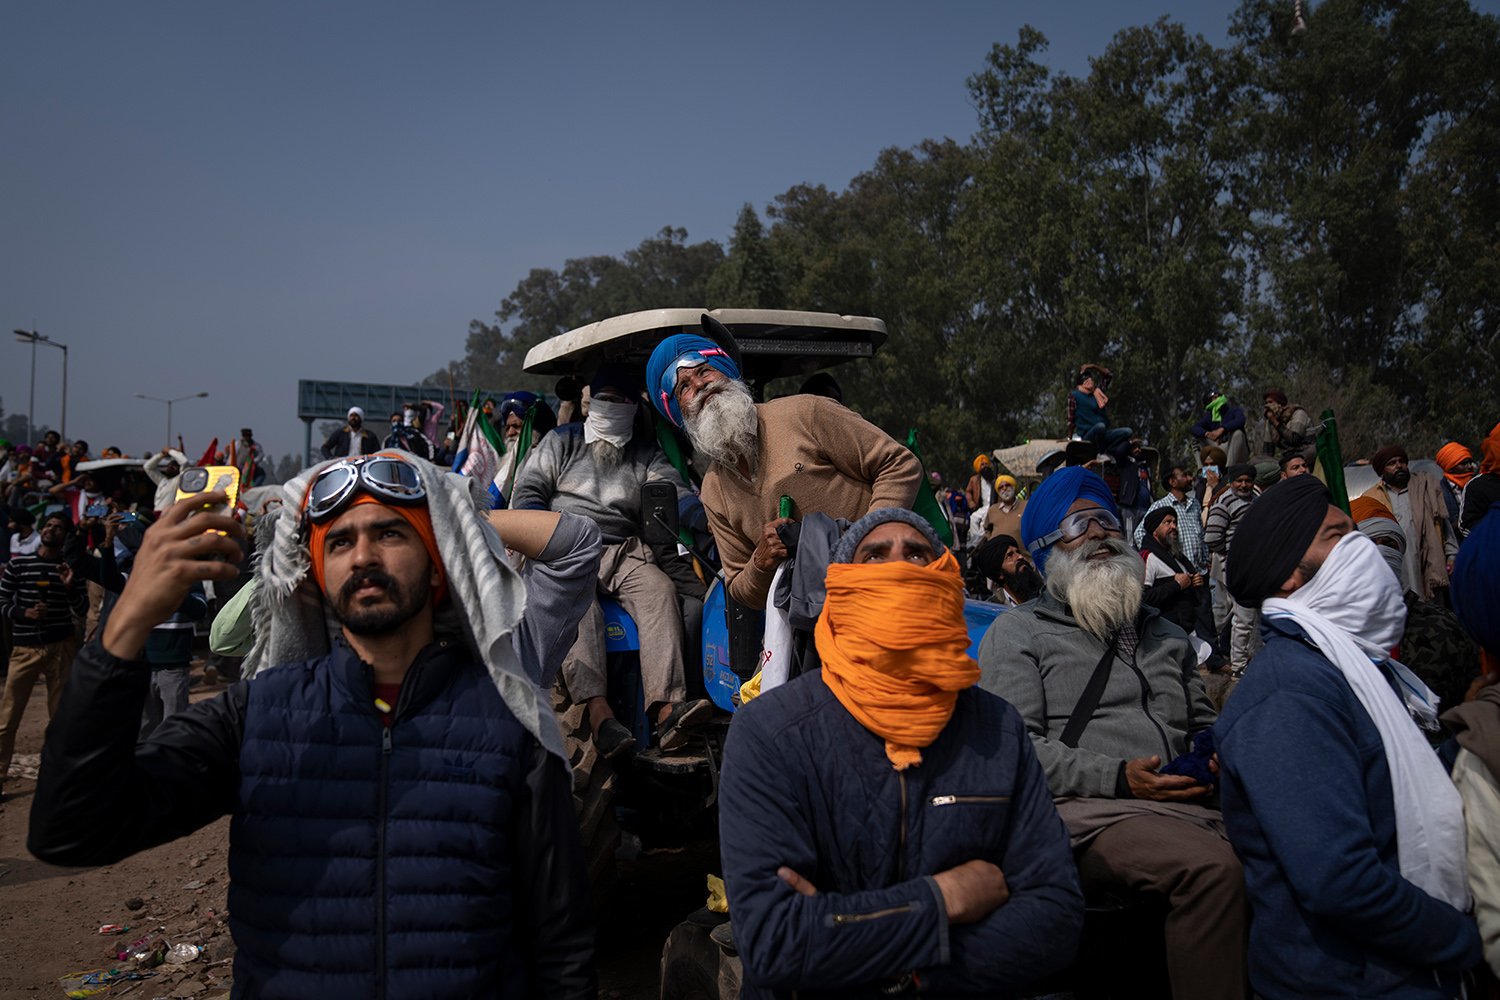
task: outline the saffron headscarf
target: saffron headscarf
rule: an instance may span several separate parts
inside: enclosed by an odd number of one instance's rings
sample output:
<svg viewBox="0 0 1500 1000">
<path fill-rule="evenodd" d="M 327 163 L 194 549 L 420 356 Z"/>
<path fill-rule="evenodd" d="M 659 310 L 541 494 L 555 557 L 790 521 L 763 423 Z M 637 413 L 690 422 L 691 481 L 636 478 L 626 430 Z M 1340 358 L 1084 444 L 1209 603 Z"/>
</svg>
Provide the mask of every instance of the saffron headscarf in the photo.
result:
<svg viewBox="0 0 1500 1000">
<path fill-rule="evenodd" d="M 1115 500 L 1104 480 L 1097 474 L 1081 466 L 1062 468 L 1048 476 L 1032 493 L 1025 507 L 1021 521 L 1021 541 L 1028 551 L 1034 542 L 1057 529 L 1073 503 L 1080 498 L 1091 499 L 1118 517 L 1119 511 Z M 1045 564 L 1053 547 L 1049 546 L 1033 553 L 1033 560 L 1039 572 L 1045 573 Z"/>
<path fill-rule="evenodd" d="M 1438 449 L 1435 458 L 1445 477 L 1459 489 L 1463 489 L 1475 474 L 1474 472 L 1456 473 L 1450 471 L 1460 463 L 1473 460 L 1474 456 L 1466 447 L 1456 442 L 1449 442 Z"/>
<path fill-rule="evenodd" d="M 384 504 L 376 497 L 368 493 L 361 492 L 354 496 L 345 510 L 364 504 L 378 504 L 399 515 L 413 527 L 422 542 L 434 567 L 438 570 L 439 578 L 433 589 L 432 603 L 435 608 L 447 597 L 447 581 L 430 515 L 426 506 L 403 506 Z M 320 589 L 324 589 L 325 538 L 337 519 L 323 523 L 310 525 L 308 551 L 312 576 Z"/>
<path fill-rule="evenodd" d="M 827 597 L 815 631 L 816 646 L 822 661 L 822 678 L 837 699 L 861 725 L 884 740 L 887 757 L 898 772 L 921 763 L 921 750 L 936 740 L 952 716 L 959 692 L 979 682 L 979 665 L 966 654 L 969 642 L 964 616 L 963 579 L 955 556 L 947 551 L 926 567 L 903 561 L 870 564 L 832 563 L 826 577 Z"/>
<path fill-rule="evenodd" d="M 676 427 L 683 427 L 683 418 L 674 393 L 678 364 L 686 359 L 708 364 L 731 379 L 741 380 L 741 371 L 727 350 L 706 337 L 692 334 L 678 334 L 663 340 L 653 351 L 646 366 L 646 388 L 656 409 Z"/>
</svg>

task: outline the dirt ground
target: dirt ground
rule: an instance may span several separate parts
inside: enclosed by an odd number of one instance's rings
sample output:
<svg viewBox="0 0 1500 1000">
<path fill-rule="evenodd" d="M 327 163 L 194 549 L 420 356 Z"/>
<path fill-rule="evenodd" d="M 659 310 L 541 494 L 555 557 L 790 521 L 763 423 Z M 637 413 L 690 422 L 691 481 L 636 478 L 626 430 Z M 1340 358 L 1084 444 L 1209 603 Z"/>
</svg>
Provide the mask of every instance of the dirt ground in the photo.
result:
<svg viewBox="0 0 1500 1000">
<path fill-rule="evenodd" d="M 23 719 L 4 803 L 0 803 L 0 999 L 65 997 L 64 977 L 117 968 L 130 971 L 135 964 L 116 955 L 144 937 L 147 948 L 186 943 L 204 949 L 183 964 L 163 963 L 149 970 L 148 978 L 118 981 L 96 995 L 100 1000 L 174 998 L 217 1000 L 228 995 L 233 948 L 226 924 L 228 818 L 213 824 L 188 837 L 103 868 L 65 870 L 36 861 L 25 850 L 25 835 L 46 719 L 45 693 L 38 687 Z M 600 932 L 597 956 L 602 996 L 610 1000 L 646 1000 L 657 997 L 659 953 L 671 928 L 705 901 L 705 876 L 717 863 L 711 843 L 645 850 L 636 861 L 620 864 L 618 877 L 599 901 L 596 919 Z M 224 685 L 203 683 L 202 670 L 194 669 L 193 701 L 214 696 Z M 101 925 L 127 925 L 122 934 L 99 935 Z"/>
</svg>

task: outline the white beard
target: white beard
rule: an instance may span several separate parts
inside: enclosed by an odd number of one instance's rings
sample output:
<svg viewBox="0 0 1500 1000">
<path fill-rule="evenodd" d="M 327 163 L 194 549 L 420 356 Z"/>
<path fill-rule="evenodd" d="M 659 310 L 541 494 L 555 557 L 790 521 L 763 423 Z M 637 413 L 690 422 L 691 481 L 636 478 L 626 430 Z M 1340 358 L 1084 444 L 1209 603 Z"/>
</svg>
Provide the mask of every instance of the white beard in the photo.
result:
<svg viewBox="0 0 1500 1000">
<path fill-rule="evenodd" d="M 1102 639 L 1106 639 L 1121 627 L 1135 619 L 1143 599 L 1144 563 L 1123 539 L 1105 538 L 1082 544 L 1072 551 L 1055 550 L 1047 562 L 1046 583 L 1049 592 L 1069 606 L 1080 628 Z M 1091 560 L 1087 557 L 1102 549 L 1112 553 L 1107 559 Z"/>
<path fill-rule="evenodd" d="M 623 449 L 604 439 L 596 439 L 587 445 L 591 457 L 598 468 L 605 471 L 612 470 L 620 465 L 623 457 Z"/>
<path fill-rule="evenodd" d="M 747 386 L 738 380 L 725 380 L 716 384 L 724 387 L 699 396 L 691 411 L 684 409 L 684 426 L 696 450 L 711 461 L 734 467 L 742 458 L 754 473 L 758 455 L 758 420 L 754 401 Z"/>
</svg>

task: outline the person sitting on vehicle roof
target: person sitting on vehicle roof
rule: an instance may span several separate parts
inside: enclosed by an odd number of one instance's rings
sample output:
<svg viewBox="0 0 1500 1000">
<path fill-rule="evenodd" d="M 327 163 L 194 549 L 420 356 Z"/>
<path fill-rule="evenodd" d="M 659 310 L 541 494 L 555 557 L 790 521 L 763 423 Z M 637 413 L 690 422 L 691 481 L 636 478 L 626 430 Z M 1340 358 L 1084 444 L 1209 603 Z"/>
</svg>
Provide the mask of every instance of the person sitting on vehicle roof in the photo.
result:
<svg viewBox="0 0 1500 1000">
<path fill-rule="evenodd" d="M 598 594 L 618 600 L 636 623 L 640 637 L 640 661 L 645 701 L 662 749 L 675 749 L 687 741 L 689 729 L 709 719 L 713 708 L 707 700 L 685 700 L 684 638 L 675 585 L 640 536 L 643 524 L 641 486 L 650 481 L 669 481 L 683 497 L 690 491 L 640 420 L 640 387 L 636 375 L 621 366 L 601 367 L 592 381 L 589 416 L 583 424 L 569 424 L 546 436 L 527 458 L 514 487 L 513 509 L 548 509 L 590 516 L 598 523 L 605 545 L 598 576 Z M 576 641 L 563 665 L 563 678 L 572 701 L 586 704 L 596 749 L 608 759 L 631 751 L 636 743 L 629 729 L 616 719 L 608 701 L 603 621 L 596 599 L 580 625 Z"/>
<path fill-rule="evenodd" d="M 702 482 L 701 496 L 719 552 L 729 596 L 750 608 L 764 609 L 774 571 L 788 553 L 776 529 L 790 520 L 778 516 L 782 496 L 790 497 L 796 515 L 817 512 L 852 521 L 877 508 L 913 506 L 922 478 L 921 462 L 907 448 L 845 406 L 820 396 L 796 395 L 756 404 L 739 368 L 725 349 L 703 335 L 677 334 L 655 347 L 647 366 L 647 386 L 653 406 L 675 426 L 685 430 L 698 455 L 712 464 Z M 704 320 L 722 330 L 710 317 Z"/>
<path fill-rule="evenodd" d="M 902 991 L 945 996 L 1012 996 L 1071 962 L 1083 923 L 1083 903 L 1066 835 L 1021 718 L 1008 703 L 974 686 L 980 670 L 967 653 L 963 584 L 957 561 L 918 514 L 897 507 L 871 512 L 849 528 L 833 549 L 816 639 L 823 666 L 745 704 L 728 732 L 720 797 L 721 854 L 746 998 L 836 989 L 838 996 L 873 997 Z"/>
</svg>

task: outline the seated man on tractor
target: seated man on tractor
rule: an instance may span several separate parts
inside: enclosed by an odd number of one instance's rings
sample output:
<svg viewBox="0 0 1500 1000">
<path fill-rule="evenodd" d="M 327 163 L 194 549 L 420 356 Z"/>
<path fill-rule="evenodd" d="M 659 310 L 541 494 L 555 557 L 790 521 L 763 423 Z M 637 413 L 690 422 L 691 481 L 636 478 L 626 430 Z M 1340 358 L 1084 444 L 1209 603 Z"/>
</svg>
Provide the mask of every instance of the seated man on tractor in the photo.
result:
<svg viewBox="0 0 1500 1000">
<path fill-rule="evenodd" d="M 607 366 L 600 369 L 590 386 L 592 400 L 586 422 L 564 425 L 546 436 L 528 457 L 516 480 L 511 503 L 514 509 L 546 509 L 588 516 L 598 524 L 604 543 L 598 578 L 598 593 L 617 600 L 633 618 L 639 630 L 641 675 L 648 715 L 658 729 L 658 745 L 665 750 L 676 749 L 688 740 L 688 730 L 710 718 L 713 706 L 706 699 L 685 700 L 684 635 L 675 586 L 640 537 L 643 521 L 640 489 L 647 481 L 666 480 L 685 496 L 689 491 L 640 419 L 639 379 L 624 367 Z M 586 704 L 595 746 L 603 757 L 612 758 L 635 750 L 635 736 L 615 716 L 607 698 L 607 677 L 602 614 L 596 600 L 579 625 L 577 639 L 561 668 L 571 700 Z"/>
<path fill-rule="evenodd" d="M 797 996 L 799 991 L 838 991 L 839 997 L 918 993 L 945 996 L 1012 996 L 1070 963 L 1077 948 L 1085 911 L 1067 839 L 1022 719 L 1010 705 L 976 686 L 980 669 L 967 654 L 963 583 L 957 563 L 919 514 L 890 507 L 871 513 L 853 524 L 835 546 L 826 578 L 827 598 L 815 635 L 823 666 L 745 704 L 728 732 L 720 800 L 721 851 L 736 943 L 744 965 L 744 997 Z"/>
<path fill-rule="evenodd" d="M 922 465 L 912 452 L 848 408 L 822 396 L 796 395 L 757 404 L 729 352 L 707 337 L 679 333 L 663 341 L 653 352 L 647 366 L 647 387 L 652 403 L 674 426 L 684 429 L 699 456 L 712 464 L 702 482 L 701 497 L 720 556 L 728 595 L 750 608 L 763 609 L 776 567 L 789 553 L 777 530 L 790 520 L 779 516 L 781 497 L 789 497 L 797 516 L 817 512 L 854 522 L 872 510 L 888 507 L 911 508 L 922 480 Z"/>
</svg>

